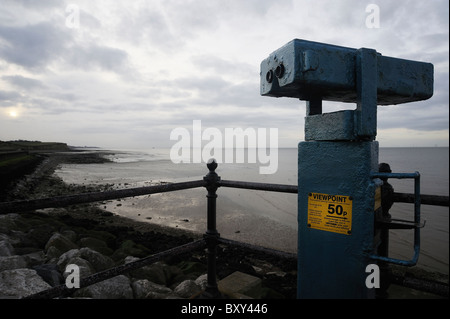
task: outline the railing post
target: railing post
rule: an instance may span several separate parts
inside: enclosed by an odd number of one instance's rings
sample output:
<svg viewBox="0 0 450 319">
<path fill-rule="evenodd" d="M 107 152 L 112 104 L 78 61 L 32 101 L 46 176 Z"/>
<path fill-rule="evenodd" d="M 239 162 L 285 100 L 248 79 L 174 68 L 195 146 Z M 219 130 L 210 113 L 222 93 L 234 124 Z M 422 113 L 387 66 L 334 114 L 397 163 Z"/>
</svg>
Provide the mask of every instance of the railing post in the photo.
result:
<svg viewBox="0 0 450 319">
<path fill-rule="evenodd" d="M 207 183 L 206 188 L 208 192 L 207 195 L 207 230 L 204 236 L 205 241 L 206 241 L 208 257 L 207 266 L 207 286 L 205 292 L 204 297 L 209 298 L 221 298 L 216 279 L 216 259 L 218 239 L 221 235 L 217 232 L 216 225 L 216 200 L 217 196 L 216 192 L 219 186 L 218 183 L 220 178 L 215 171 L 218 165 L 215 159 L 210 159 L 207 164 L 209 172 L 204 178 Z"/>
</svg>

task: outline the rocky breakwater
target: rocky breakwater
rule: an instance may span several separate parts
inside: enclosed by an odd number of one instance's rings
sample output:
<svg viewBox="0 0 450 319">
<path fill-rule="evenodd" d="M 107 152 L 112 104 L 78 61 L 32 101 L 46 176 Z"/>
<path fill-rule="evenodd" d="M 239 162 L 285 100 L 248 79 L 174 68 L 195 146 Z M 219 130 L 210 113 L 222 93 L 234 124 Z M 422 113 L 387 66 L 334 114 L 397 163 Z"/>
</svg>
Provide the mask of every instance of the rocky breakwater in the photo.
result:
<svg viewBox="0 0 450 319">
<path fill-rule="evenodd" d="M 65 283 L 65 278 L 70 272 L 65 272 L 67 265 L 78 265 L 81 278 L 101 271 L 148 256 L 156 246 L 163 249 L 183 244 L 192 240 L 185 236 L 172 236 L 155 232 L 140 233 L 126 226 L 106 226 L 98 221 L 71 218 L 62 208 L 49 213 L 36 213 L 0 215 L 0 298 L 21 298 Z M 204 263 L 174 259 L 170 264 L 165 261 L 157 262 L 84 288 L 75 290 L 71 297 L 95 298 L 101 299 L 188 298 L 202 291 L 206 283 L 206 269 Z M 137 243 L 137 239 L 152 243 L 148 245 Z"/>
</svg>

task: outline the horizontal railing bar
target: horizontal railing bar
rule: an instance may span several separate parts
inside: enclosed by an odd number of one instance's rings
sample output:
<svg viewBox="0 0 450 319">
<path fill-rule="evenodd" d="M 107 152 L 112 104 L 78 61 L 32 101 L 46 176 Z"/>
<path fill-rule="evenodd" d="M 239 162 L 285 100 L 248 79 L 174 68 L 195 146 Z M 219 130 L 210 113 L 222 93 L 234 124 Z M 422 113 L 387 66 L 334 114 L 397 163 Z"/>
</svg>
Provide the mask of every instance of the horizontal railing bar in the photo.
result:
<svg viewBox="0 0 450 319">
<path fill-rule="evenodd" d="M 238 188 L 247 189 L 267 191 L 277 192 L 294 193 L 298 193 L 298 186 L 296 185 L 271 184 L 267 183 L 246 182 L 242 181 L 233 181 L 221 180 L 217 183 L 222 187 Z"/>
<path fill-rule="evenodd" d="M 260 246 L 258 246 L 242 242 L 232 240 L 220 237 L 219 239 L 218 237 L 218 242 L 222 243 L 227 245 L 240 247 L 260 252 L 266 254 L 278 257 L 284 259 L 298 260 L 297 259 L 297 254 L 290 253 L 277 250 Z"/>
<path fill-rule="evenodd" d="M 449 207 L 449 196 L 431 195 L 421 194 L 420 196 L 421 204 L 424 205 L 429 205 L 444 206 Z M 393 197 L 394 202 L 413 203 L 414 203 L 415 199 L 414 198 L 414 194 L 408 193 L 400 193 L 394 192 Z"/>
<path fill-rule="evenodd" d="M 77 290 L 111 278 L 156 262 L 162 259 L 173 256 L 190 252 L 205 247 L 206 243 L 204 239 L 201 239 L 196 241 L 173 248 L 132 262 L 102 271 L 84 278 L 80 278 L 80 288 L 68 288 L 65 284 L 51 288 L 23 298 L 24 299 L 50 299 L 58 297 L 65 297 L 70 295 Z"/>
<path fill-rule="evenodd" d="M 409 173 L 396 173 L 378 172 L 374 172 L 370 174 L 372 178 L 385 178 L 404 179 L 412 179 L 416 178 L 420 176 L 420 174 L 419 172 Z"/>
<path fill-rule="evenodd" d="M 51 198 L 47 198 L 8 202 L 4 202 L 0 203 L 0 215 L 14 212 L 29 211 L 39 209 L 61 207 L 72 205 L 102 201 L 107 200 L 153 194 L 202 187 L 206 186 L 206 182 L 202 180 L 194 181 L 172 183 L 150 186 L 99 192 L 86 193 L 53 197 Z"/>
</svg>

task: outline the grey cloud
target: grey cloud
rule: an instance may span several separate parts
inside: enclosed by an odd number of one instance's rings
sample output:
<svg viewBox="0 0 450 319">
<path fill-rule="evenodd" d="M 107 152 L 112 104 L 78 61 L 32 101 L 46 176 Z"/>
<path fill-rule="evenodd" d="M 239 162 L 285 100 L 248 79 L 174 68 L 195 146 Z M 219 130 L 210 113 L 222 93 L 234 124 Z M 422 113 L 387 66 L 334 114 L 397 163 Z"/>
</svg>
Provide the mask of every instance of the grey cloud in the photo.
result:
<svg viewBox="0 0 450 319">
<path fill-rule="evenodd" d="M 223 74 L 232 74 L 237 82 L 241 81 L 244 79 L 253 77 L 257 79 L 259 75 L 259 67 L 256 67 L 247 63 L 239 62 L 238 60 L 234 61 L 229 61 L 216 56 L 210 55 L 196 55 L 191 58 L 192 63 L 201 71 L 209 70 L 213 72 L 219 76 Z"/>
<path fill-rule="evenodd" d="M 17 92 L 13 91 L 4 91 L 0 90 L 0 107 L 4 106 L 5 107 L 9 106 L 22 98 L 21 94 Z"/>
<path fill-rule="evenodd" d="M 418 102 L 378 108 L 378 126 L 380 129 L 395 128 L 404 128 L 421 131 L 434 131 L 445 130 L 449 128 L 448 118 L 449 114 L 448 105 L 436 104 L 427 101 Z"/>
<path fill-rule="evenodd" d="M 50 7 L 61 6 L 62 1 L 60 0 L 41 0 L 37 1 L 33 0 L 4 0 L 7 2 L 21 5 L 27 9 L 32 8 L 42 9 L 43 7 L 46 8 Z"/>
<path fill-rule="evenodd" d="M 149 50 L 164 48 L 162 49 L 168 50 L 179 49 L 184 41 L 184 37 L 178 37 L 172 33 L 168 20 L 158 8 L 155 8 L 151 2 L 148 2 L 137 10 L 133 11 L 126 9 L 123 10 L 116 27 L 115 32 L 123 41 L 129 42 L 135 45 L 139 45 L 143 43 L 150 46 Z"/>
<path fill-rule="evenodd" d="M 40 80 L 32 79 L 34 78 L 29 78 L 19 75 L 13 75 L 9 76 L 3 76 L 2 79 L 10 83 L 19 88 L 30 90 L 38 88 L 45 88 L 46 86 Z"/>
<path fill-rule="evenodd" d="M 103 46 L 99 46 L 94 44 L 89 46 L 73 46 L 70 51 L 71 55 L 67 60 L 72 65 L 80 69 L 91 70 L 96 67 L 108 71 L 125 71 L 128 53 L 120 49 Z"/>
<path fill-rule="evenodd" d="M 0 41 L 0 57 L 7 61 L 27 68 L 36 69 L 42 68 L 60 57 L 63 52 L 71 36 L 64 32 L 64 28 L 57 27 L 53 24 L 48 22 L 44 22 L 33 25 L 29 25 L 16 27 L 0 26 L 0 39 L 3 39 L 3 45 Z"/>
<path fill-rule="evenodd" d="M 127 64 L 128 55 L 126 51 L 116 48 L 106 46 L 102 46 L 94 43 L 80 44 L 74 41 L 73 33 L 69 32 L 69 28 L 61 27 L 61 25 L 48 22 L 44 22 L 33 25 L 13 27 L 0 25 L 0 40 L 4 39 L 0 44 L 0 59 L 4 59 L 7 62 L 16 64 L 28 69 L 41 71 L 45 69 L 54 62 L 65 62 L 74 67 L 86 70 L 98 68 L 104 70 L 117 72 L 126 71 L 130 71 Z M 18 84 L 19 79 L 15 78 L 15 83 Z"/>
</svg>

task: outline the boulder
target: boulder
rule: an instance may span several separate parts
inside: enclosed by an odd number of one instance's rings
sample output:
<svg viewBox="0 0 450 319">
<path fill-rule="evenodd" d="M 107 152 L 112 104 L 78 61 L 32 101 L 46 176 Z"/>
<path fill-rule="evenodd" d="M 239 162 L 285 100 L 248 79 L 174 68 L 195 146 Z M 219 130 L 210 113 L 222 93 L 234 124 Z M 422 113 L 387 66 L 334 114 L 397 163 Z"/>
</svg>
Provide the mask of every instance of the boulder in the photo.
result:
<svg viewBox="0 0 450 319">
<path fill-rule="evenodd" d="M 29 269 L 14 269 L 12 270 L 7 270 L 0 272 L 0 298 L 20 298 L 26 296 L 51 288 L 51 286 L 40 277 L 35 270 Z"/>
<path fill-rule="evenodd" d="M 140 244 L 136 244 L 133 240 L 126 240 L 121 243 L 121 244 L 119 248 L 111 255 L 111 258 L 116 261 L 126 258 L 128 256 L 133 256 L 141 258 L 148 256 L 151 252 L 144 246 Z"/>
<path fill-rule="evenodd" d="M 182 272 L 186 275 L 191 277 L 188 279 L 194 279 L 203 274 L 207 271 L 206 266 L 203 264 L 198 262 L 188 261 L 182 261 L 177 265 Z"/>
<path fill-rule="evenodd" d="M 68 276 L 70 272 L 66 272 L 67 266 L 70 265 L 74 265 L 78 266 L 79 270 L 80 278 L 83 278 L 91 275 L 95 273 L 96 272 L 93 266 L 86 260 L 78 256 L 74 256 L 68 260 L 63 269 L 62 268 L 62 271 L 58 264 L 58 267 L 62 272 L 64 279 Z"/>
<path fill-rule="evenodd" d="M 207 285 L 207 274 L 204 274 L 200 276 L 195 280 L 195 284 L 197 284 L 200 288 L 201 290 L 205 290 Z"/>
<path fill-rule="evenodd" d="M 25 258 L 27 262 L 28 268 L 32 268 L 33 266 L 40 265 L 45 263 L 45 255 L 43 251 L 42 250 L 38 250 L 27 254 L 22 256 L 25 257 Z"/>
<path fill-rule="evenodd" d="M 23 243 L 29 246 L 34 247 L 38 247 L 42 249 L 53 235 L 55 233 L 55 229 L 51 225 L 43 224 L 42 225 L 38 225 L 28 231 L 27 235 L 28 243 L 27 242 Z"/>
<path fill-rule="evenodd" d="M 0 241 L 0 257 L 5 256 L 10 256 L 14 255 L 14 249 L 9 240 L 5 239 L 1 240 Z"/>
<path fill-rule="evenodd" d="M 131 287 L 129 278 L 124 275 L 120 275 L 100 282 L 78 290 L 73 294 L 73 297 L 81 297 L 97 299 L 133 299 L 133 291 Z"/>
<path fill-rule="evenodd" d="M 62 253 L 64 253 L 72 249 L 76 249 L 79 247 L 78 246 L 60 233 L 54 233 L 47 242 L 45 246 L 45 251 L 48 251 L 49 248 L 53 246 L 54 247 L 59 251 Z"/>
<path fill-rule="evenodd" d="M 63 282 L 63 278 L 56 264 L 41 264 L 43 265 L 38 265 L 33 267 L 33 268 L 42 279 L 53 287 L 59 285 Z"/>
<path fill-rule="evenodd" d="M 196 284 L 194 280 L 186 280 L 182 282 L 174 289 L 173 293 L 182 298 L 190 298 L 195 295 L 200 293 L 202 291 L 200 287 Z"/>
<path fill-rule="evenodd" d="M 65 269 L 68 262 L 71 258 L 79 256 L 79 249 L 72 249 L 60 255 L 56 263 L 58 266 L 60 271 L 63 272 L 64 272 Z M 47 254 L 48 256 L 48 251 Z"/>
<path fill-rule="evenodd" d="M 163 299 L 167 296 L 172 293 L 171 289 L 165 286 L 156 284 L 146 279 L 141 279 L 133 282 L 132 287 L 134 294 L 135 299 Z"/>
<path fill-rule="evenodd" d="M 88 273 L 91 274 L 114 267 L 114 261 L 110 258 L 101 254 L 98 252 L 87 247 L 84 247 L 80 249 L 73 249 L 66 252 L 60 256 L 57 262 L 60 271 L 64 272 L 67 265 L 70 264 L 75 264 L 80 267 L 85 266 L 89 269 Z M 77 263 L 80 262 L 80 264 Z"/>
<path fill-rule="evenodd" d="M 27 263 L 26 258 L 22 256 L 14 255 L 15 256 L 0 257 L 0 271 L 16 269 L 21 268 L 25 268 L 27 267 Z"/>
<path fill-rule="evenodd" d="M 166 284 L 168 286 L 175 286 L 182 282 L 183 281 L 192 278 L 188 278 L 177 266 L 169 265 L 165 265 L 164 269 Z"/>
<path fill-rule="evenodd" d="M 89 247 L 89 248 L 98 252 L 104 255 L 108 255 L 109 256 L 113 254 L 113 250 L 108 247 L 105 241 L 96 238 L 90 237 L 85 237 L 80 239 L 79 243 L 80 247 Z"/>
<path fill-rule="evenodd" d="M 59 258 L 62 254 L 56 247 L 52 246 L 50 246 L 46 251 L 45 257 L 46 255 L 46 260 L 50 263 L 54 263 L 58 261 Z"/>
<path fill-rule="evenodd" d="M 74 243 L 76 242 L 78 237 L 76 232 L 72 230 L 68 229 L 66 230 L 62 230 L 61 233 L 62 235 Z"/>
<path fill-rule="evenodd" d="M 156 262 L 150 265 L 141 267 L 130 272 L 131 277 L 135 279 L 146 279 L 154 283 L 165 286 L 167 282 L 166 277 L 166 273 L 165 269 L 166 265 L 160 262 Z M 127 256 L 125 259 L 125 263 L 133 262 L 140 259 L 132 256 Z"/>
<path fill-rule="evenodd" d="M 84 247 L 79 250 L 80 257 L 88 261 L 93 267 L 96 272 L 102 271 L 113 267 L 114 265 L 114 261 L 110 258 L 107 256 L 105 256 L 98 252 L 92 249 L 87 247 Z"/>
<path fill-rule="evenodd" d="M 0 215 L 0 233 L 6 234 L 10 234 L 11 229 L 15 229 L 17 225 L 16 226 L 16 222 L 20 217 L 20 215 L 16 213 L 10 213 L 12 214 Z"/>
</svg>

